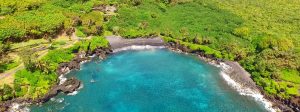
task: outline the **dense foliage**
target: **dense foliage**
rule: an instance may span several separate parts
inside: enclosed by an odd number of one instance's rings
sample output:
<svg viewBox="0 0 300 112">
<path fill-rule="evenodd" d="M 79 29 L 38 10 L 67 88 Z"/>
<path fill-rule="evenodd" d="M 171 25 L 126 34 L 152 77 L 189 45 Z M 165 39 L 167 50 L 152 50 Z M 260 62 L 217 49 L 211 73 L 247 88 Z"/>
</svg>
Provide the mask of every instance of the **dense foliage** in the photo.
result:
<svg viewBox="0 0 300 112">
<path fill-rule="evenodd" d="M 119 3 L 118 15 L 112 18 L 108 24 L 108 29 L 114 33 L 129 38 L 144 36 L 163 35 L 166 41 L 176 41 L 185 46 L 193 50 L 198 50 L 210 54 L 214 54 L 214 57 L 238 61 L 245 69 L 251 73 L 254 81 L 265 89 L 267 93 L 285 98 L 299 95 L 300 81 L 299 75 L 300 71 L 300 49 L 299 38 L 300 34 L 299 27 L 300 10 L 299 1 L 293 0 L 292 1 L 284 0 L 279 2 L 269 1 L 253 0 L 249 1 L 245 0 L 226 0 L 222 1 L 216 0 L 197 0 L 193 1 L 185 0 L 160 1 L 154 0 L 143 0 L 145 1 L 134 0 L 130 1 L 116 0 L 111 1 Z"/>
<path fill-rule="evenodd" d="M 65 48 L 60 48 L 56 47 L 67 43 L 62 41 L 58 42 L 52 42 L 53 38 L 64 32 L 68 35 L 72 35 L 75 31 L 81 37 L 86 37 L 92 35 L 102 35 L 103 31 L 103 26 L 104 14 L 100 11 L 91 9 L 104 3 L 102 1 L 94 0 L 0 0 L 0 59 L 0 72 L 3 72 L 19 65 L 20 64 L 11 60 L 8 54 L 11 52 L 16 52 L 24 63 L 25 69 L 19 71 L 15 74 L 15 78 L 13 86 L 9 85 L 0 86 L 0 101 L 7 100 L 17 97 L 36 98 L 42 96 L 49 91 L 49 90 L 57 81 L 57 77 L 56 70 L 59 64 L 63 62 L 67 62 L 73 59 L 76 53 L 82 50 L 86 51 L 88 50 L 92 50 L 98 47 L 108 47 L 108 41 L 99 36 L 94 36 L 89 40 L 81 40 L 71 47 Z M 16 49 L 11 49 L 11 44 L 23 41 L 25 41 L 41 38 L 49 40 L 50 45 L 48 54 L 40 59 L 37 54 L 37 50 L 42 48 L 34 48 L 34 46 L 28 46 L 28 48 L 17 49 L 21 51 L 15 51 Z"/>
<path fill-rule="evenodd" d="M 91 51 L 96 48 L 102 46 L 108 47 L 108 43 L 103 37 L 97 36 L 89 40 L 84 38 L 93 35 L 102 35 L 105 29 L 109 30 L 115 34 L 128 38 L 156 36 L 161 36 L 167 41 L 177 42 L 195 51 L 200 51 L 218 58 L 237 61 L 251 74 L 254 81 L 271 95 L 276 95 L 286 99 L 292 96 L 299 96 L 300 80 L 300 42 L 299 38 L 300 34 L 300 3 L 296 0 L 283 0 L 279 1 L 265 0 L 177 0 L 109 0 L 105 1 L 93 0 L 0 0 L 0 71 L 3 71 L 14 66 L 12 62 L 6 59 L 7 55 L 11 48 L 10 44 L 16 42 L 39 38 L 45 38 L 50 40 L 62 32 L 70 35 L 75 32 L 78 37 L 82 37 L 80 42 L 77 42 L 73 47 L 50 50 L 48 54 L 40 60 L 33 60 L 36 58 L 30 50 L 20 53 L 26 69 L 17 72 L 14 87 L 7 85 L 0 87 L 0 100 L 7 100 L 16 97 L 30 97 L 35 98 L 45 94 L 51 85 L 56 83 L 56 74 L 54 73 L 59 63 L 70 61 L 75 55 L 73 54 L 82 50 Z M 103 4 L 112 4 L 118 8 L 118 13 L 114 16 L 108 16 L 92 8 L 100 6 Z"/>
<path fill-rule="evenodd" d="M 0 100 L 6 100 L 10 99 L 14 97 L 19 97 L 32 98 L 34 99 L 42 96 L 46 94 L 52 86 L 53 85 L 58 82 L 57 81 L 58 76 L 56 73 L 56 68 L 57 70 L 59 64 L 63 62 L 68 62 L 72 60 L 74 58 L 75 54 L 81 51 L 86 51 L 90 50 L 92 51 L 100 47 L 108 47 L 108 41 L 104 38 L 99 36 L 95 36 L 90 40 L 83 40 L 79 42 L 78 42 L 73 46 L 69 48 L 59 49 L 57 49 L 49 51 L 47 55 L 45 56 L 40 60 L 36 60 L 36 57 L 31 54 L 35 54 L 31 51 L 26 51 L 22 54 L 24 62 L 26 69 L 21 70 L 16 73 L 15 78 L 14 85 L 14 89 L 7 85 L 3 85 L 5 86 L 1 89 L 0 87 L 0 95 L 3 95 L 3 99 L 1 96 Z M 9 89 L 10 93 L 7 92 Z"/>
<path fill-rule="evenodd" d="M 19 97 L 36 98 L 40 97 L 46 94 L 54 83 L 56 83 L 57 79 L 57 75 L 53 72 L 46 74 L 38 70 L 32 72 L 28 70 L 24 69 L 17 72 L 15 76 L 14 88 L 15 90 L 15 97 Z"/>
<path fill-rule="evenodd" d="M 17 0 L 0 0 L 1 4 L 0 11 L 4 18 L 0 22 L 0 41 L 21 41 L 26 40 L 30 38 L 42 38 L 40 37 L 50 38 L 59 33 L 62 29 L 72 32 L 71 28 L 78 26 L 84 33 L 89 34 L 102 34 L 103 13 L 98 11 L 92 11 L 92 7 L 102 3 L 101 2 L 94 0 L 89 1 L 83 0 L 68 1 L 64 0 L 51 0 L 46 2 L 45 0 L 21 0 L 21 2 Z"/>
<path fill-rule="evenodd" d="M 12 68 L 17 66 L 19 63 L 16 62 L 7 55 L 7 51 L 9 51 L 9 44 L 22 41 L 26 41 L 30 39 L 44 38 L 50 41 L 63 31 L 70 36 L 76 29 L 76 34 L 81 37 L 85 37 L 91 35 L 101 35 L 103 31 L 103 12 L 97 11 L 93 11 L 92 8 L 101 4 L 103 4 L 101 1 L 93 0 L 33 0 L 0 0 L 0 59 L 0 71 L 1 73 Z"/>
</svg>

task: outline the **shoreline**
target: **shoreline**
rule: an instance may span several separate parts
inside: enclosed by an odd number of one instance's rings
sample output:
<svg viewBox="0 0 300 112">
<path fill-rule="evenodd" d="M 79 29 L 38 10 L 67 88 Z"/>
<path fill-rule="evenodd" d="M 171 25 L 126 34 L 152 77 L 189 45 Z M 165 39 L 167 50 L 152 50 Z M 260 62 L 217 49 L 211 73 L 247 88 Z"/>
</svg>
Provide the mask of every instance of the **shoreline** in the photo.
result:
<svg viewBox="0 0 300 112">
<path fill-rule="evenodd" d="M 106 37 L 110 44 L 110 48 L 104 48 L 100 47 L 91 52 L 89 51 L 81 52 L 77 53 L 75 58 L 71 61 L 66 63 L 60 63 L 56 71 L 59 76 L 59 82 L 55 85 L 52 88 L 44 97 L 35 100 L 29 99 L 20 99 L 18 98 L 4 102 L 5 103 L 0 103 L 0 110 L 3 105 L 6 109 L 15 109 L 12 107 L 24 107 L 24 105 L 33 104 L 33 103 L 40 104 L 48 101 L 55 96 L 61 91 L 67 94 L 79 90 L 81 83 L 78 87 L 78 82 L 81 82 L 75 78 L 70 81 L 77 82 L 77 84 L 72 91 L 65 92 L 61 90 L 55 89 L 59 86 L 58 88 L 64 84 L 64 80 L 69 80 L 63 76 L 72 70 L 76 69 L 80 69 L 80 65 L 84 62 L 91 60 L 93 57 L 90 56 L 96 56 L 101 59 L 105 59 L 107 55 L 117 52 L 125 50 L 141 50 L 145 49 L 166 48 L 173 51 L 177 52 L 186 53 L 192 54 L 198 56 L 199 59 L 217 67 L 221 68 L 221 72 L 220 74 L 227 83 L 234 89 L 242 95 L 248 96 L 252 96 L 256 100 L 257 96 L 262 103 L 267 109 L 271 111 L 275 111 L 279 109 L 282 111 L 291 110 L 284 104 L 269 96 L 265 94 L 261 88 L 259 88 L 251 78 L 249 73 L 242 68 L 237 62 L 225 61 L 213 57 L 208 55 L 206 55 L 202 52 L 191 52 L 188 48 L 177 43 L 165 42 L 159 37 L 151 38 L 145 38 L 125 39 L 118 36 L 110 36 Z M 246 89 L 246 93 L 242 93 L 240 92 Z M 21 105 L 14 106 L 19 103 Z"/>
<path fill-rule="evenodd" d="M 229 84 L 232 88 L 236 90 L 240 93 L 240 90 L 246 90 L 255 91 L 255 94 L 249 94 L 243 93 L 240 95 L 252 96 L 256 101 L 258 97 L 259 98 L 262 104 L 266 107 L 267 110 L 271 111 L 294 112 L 292 111 L 299 112 L 299 107 L 295 106 L 296 104 L 291 103 L 291 101 L 282 99 L 268 95 L 264 92 L 263 88 L 260 87 L 256 85 L 256 83 L 252 80 L 251 75 L 251 74 L 246 71 L 238 62 L 231 61 L 227 61 L 213 57 L 210 55 L 206 55 L 202 52 L 198 52 L 198 51 L 194 52 L 189 49 L 185 46 L 180 45 L 179 43 L 173 42 L 168 42 L 170 43 L 166 43 L 166 47 L 171 50 L 176 52 L 193 54 L 194 55 L 198 56 L 199 59 L 204 61 L 207 63 L 217 67 L 221 68 L 221 71 L 223 71 L 223 75 L 221 72 L 220 74 L 224 80 L 226 80 L 227 84 L 231 79 L 231 83 L 233 81 L 237 84 L 232 85 L 232 83 Z M 243 87 L 240 89 L 235 89 L 238 87 Z M 228 66 L 231 68 L 226 67 L 224 66 Z M 223 64 L 223 69 L 222 67 Z"/>
<path fill-rule="evenodd" d="M 114 36 L 114 35 L 112 36 L 107 36 L 105 37 L 109 42 L 111 46 L 112 51 L 113 50 L 122 48 L 132 46 L 150 45 L 151 46 L 164 46 L 165 44 L 165 42 L 159 37 L 140 38 L 126 39 L 119 36 Z"/>
<path fill-rule="evenodd" d="M 66 74 L 73 70 L 79 70 L 81 64 L 88 61 L 97 56 L 98 57 L 102 59 L 106 58 L 107 55 L 112 53 L 112 51 L 109 46 L 108 48 L 98 47 L 100 48 L 97 48 L 93 51 L 86 51 L 75 53 L 76 56 L 69 62 L 60 63 L 57 69 L 56 70 L 57 76 L 58 74 L 57 80 L 58 80 L 51 88 L 48 92 L 48 93 L 43 96 L 36 99 L 26 98 L 16 98 L 6 101 L 0 103 L 0 111 L 7 112 L 28 112 L 29 110 L 26 106 L 33 104 L 41 104 L 47 102 L 60 93 L 63 93 L 67 95 L 75 92 L 82 88 L 82 86 L 81 81 L 74 77 L 68 78 L 64 77 Z"/>
<path fill-rule="evenodd" d="M 160 48 L 160 46 L 164 46 L 166 48 L 175 52 L 192 54 L 198 56 L 199 59 L 204 61 L 208 63 L 221 69 L 221 71 L 220 75 L 226 82 L 230 87 L 237 91 L 240 95 L 249 96 L 259 103 L 261 103 L 266 109 L 267 110 L 272 112 L 281 111 L 291 110 L 290 108 L 285 105 L 281 103 L 276 101 L 268 96 L 264 94 L 263 90 L 257 86 L 253 80 L 251 78 L 251 74 L 248 73 L 239 63 L 231 61 L 225 61 L 221 59 L 218 59 L 208 55 L 206 55 L 202 52 L 193 52 L 186 47 L 181 45 L 177 43 L 168 43 L 166 42 L 158 43 L 162 41 L 162 39 L 157 39 L 158 38 L 160 37 L 155 37 L 156 39 L 147 39 L 149 40 L 143 38 L 127 39 L 120 38 L 119 36 L 110 36 L 105 38 L 110 42 L 113 49 L 113 52 L 115 52 L 114 50 L 120 51 L 125 50 L 133 50 L 131 49 L 138 50 L 143 49 Z M 140 40 L 141 39 L 145 40 L 144 41 L 143 43 L 137 44 Z M 126 43 L 126 41 L 130 41 L 132 43 Z"/>
<path fill-rule="evenodd" d="M 218 60 L 216 59 L 207 57 L 200 54 L 187 52 L 182 50 L 183 47 L 178 47 L 178 44 L 177 47 L 172 46 L 168 46 L 168 50 L 169 49 L 173 51 L 181 53 L 186 53 L 194 55 L 196 55 L 199 59 L 204 61 L 209 64 L 218 68 L 220 68 L 220 72 L 219 74 L 222 78 L 228 85 L 229 86 L 243 96 L 249 96 L 253 98 L 254 100 L 263 105 L 266 110 L 272 112 L 276 112 L 281 111 L 278 107 L 274 106 L 274 102 L 270 101 L 264 94 L 262 94 L 260 90 L 255 83 L 251 78 L 251 75 L 242 68 L 237 62 L 227 61 Z M 175 45 L 173 44 L 168 44 L 171 45 Z"/>
</svg>

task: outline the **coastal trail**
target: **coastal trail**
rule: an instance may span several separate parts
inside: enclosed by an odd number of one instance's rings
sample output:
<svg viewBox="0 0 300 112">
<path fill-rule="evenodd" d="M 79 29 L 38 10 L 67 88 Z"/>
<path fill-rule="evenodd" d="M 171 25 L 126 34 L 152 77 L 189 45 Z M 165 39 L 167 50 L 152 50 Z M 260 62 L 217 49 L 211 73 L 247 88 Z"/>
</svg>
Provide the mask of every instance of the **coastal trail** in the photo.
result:
<svg viewBox="0 0 300 112">
<path fill-rule="evenodd" d="M 16 67 L 2 73 L 0 73 L 0 86 L 5 84 L 12 85 L 14 80 L 14 74 L 18 71 L 24 69 L 25 67 L 23 63 L 22 63 Z M 71 37 L 71 42 L 62 46 L 62 48 L 66 48 L 70 47 L 80 40 L 79 36 L 78 38 L 74 33 Z M 38 55 L 37 59 L 41 59 L 43 57 L 47 54 L 49 50 L 47 49 L 42 49 L 38 51 L 37 50 L 39 57 Z M 62 36 L 62 35 L 58 37 L 59 38 L 63 37 Z M 47 48 L 49 48 L 48 46 Z"/>
</svg>

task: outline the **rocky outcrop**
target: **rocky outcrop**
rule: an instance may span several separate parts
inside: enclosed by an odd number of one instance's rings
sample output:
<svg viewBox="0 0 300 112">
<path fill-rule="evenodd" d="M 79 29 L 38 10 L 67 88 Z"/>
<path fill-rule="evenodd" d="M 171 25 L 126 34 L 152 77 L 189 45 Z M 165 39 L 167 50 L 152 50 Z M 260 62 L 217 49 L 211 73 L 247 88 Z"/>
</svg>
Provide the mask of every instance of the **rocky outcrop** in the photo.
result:
<svg viewBox="0 0 300 112">
<path fill-rule="evenodd" d="M 265 96 L 268 96 L 266 97 L 276 105 L 274 106 L 280 107 L 278 108 L 284 112 L 291 112 L 295 111 L 296 112 L 300 112 L 300 97 L 295 96 L 288 99 L 283 99 L 277 96 L 270 96 L 266 94 Z M 263 91 L 262 88 L 261 90 Z"/>
<path fill-rule="evenodd" d="M 80 87 L 81 83 L 79 80 L 73 77 L 68 79 L 65 82 L 59 85 L 59 83 L 58 83 L 52 87 L 46 95 L 40 98 L 36 99 L 31 99 L 25 98 L 27 99 L 21 98 L 16 98 L 8 101 L 2 102 L 0 102 L 0 112 L 5 112 L 10 110 L 8 109 L 11 109 L 12 104 L 24 104 L 39 103 L 43 103 L 49 101 L 52 97 L 56 96 L 59 92 L 67 93 L 71 93 L 75 91 Z M 90 60 L 90 56 L 96 55 L 97 56 L 102 59 L 106 58 L 107 55 L 112 53 L 112 50 L 109 48 L 99 47 L 92 51 L 82 52 L 77 53 L 74 59 L 69 62 L 61 63 L 60 62 L 59 66 L 56 71 L 58 75 L 64 75 L 70 71 L 71 70 L 76 69 L 80 69 L 80 64 L 85 61 Z"/>
<path fill-rule="evenodd" d="M 32 103 L 41 103 L 49 101 L 50 99 L 51 98 L 55 96 L 60 92 L 67 93 L 65 94 L 70 93 L 71 93 L 75 91 L 77 91 L 77 90 L 80 86 L 81 82 L 77 79 L 73 77 L 71 78 L 66 80 L 63 84 L 54 86 L 55 87 L 51 87 L 53 88 L 42 98 L 36 100 Z"/>
<path fill-rule="evenodd" d="M 221 63 L 225 63 L 225 64 L 230 66 L 232 68 L 228 70 L 230 71 L 224 71 L 231 76 L 229 77 L 233 79 L 238 82 L 239 82 L 245 87 L 250 88 L 254 90 L 260 91 L 264 96 L 267 99 L 273 103 L 273 106 L 279 108 L 281 111 L 286 112 L 300 112 L 300 97 L 293 97 L 289 99 L 283 99 L 279 97 L 267 95 L 261 87 L 257 86 L 253 80 L 251 79 L 251 75 L 240 66 L 237 62 L 225 61 L 223 59 L 219 59 L 212 56 L 213 55 L 208 55 L 201 51 L 193 51 L 186 47 L 182 45 L 178 42 L 168 42 L 166 44 L 168 48 L 174 51 L 178 51 L 182 52 L 195 54 L 201 59 L 207 62 L 214 64 L 220 65 Z M 241 76 L 242 73 L 245 76 Z"/>
<path fill-rule="evenodd" d="M 95 49 L 92 54 L 94 54 L 100 58 L 101 59 L 105 59 L 107 55 L 111 54 L 112 53 L 114 52 L 112 50 L 107 48 L 100 47 L 96 49 Z"/>
<path fill-rule="evenodd" d="M 291 98 L 289 104 L 286 104 L 290 106 L 288 107 L 290 107 L 294 110 L 298 112 L 300 112 L 300 97 L 298 96 L 299 97 L 295 97 Z"/>
<path fill-rule="evenodd" d="M 70 78 L 61 85 L 59 85 L 53 86 L 51 90 L 43 97 L 36 99 L 27 99 L 19 98 L 11 100 L 1 103 L 0 104 L 0 112 L 4 112 L 9 111 L 9 110 L 12 106 L 12 104 L 20 104 L 20 106 L 24 106 L 25 104 L 38 103 L 43 103 L 49 101 L 52 97 L 56 96 L 59 92 L 70 93 L 71 93 L 77 90 L 80 86 L 80 81 L 75 78 Z"/>
<path fill-rule="evenodd" d="M 109 48 L 99 47 L 92 51 L 82 52 L 77 53 L 76 57 L 72 60 L 70 62 L 60 63 L 58 68 L 56 72 L 61 75 L 61 74 L 65 74 L 69 72 L 71 70 L 76 69 L 80 69 L 80 64 L 85 61 L 90 60 L 90 59 L 89 55 L 90 56 L 96 55 L 97 56 L 101 59 L 107 58 L 106 57 L 107 55 L 112 53 L 112 50 Z"/>
</svg>

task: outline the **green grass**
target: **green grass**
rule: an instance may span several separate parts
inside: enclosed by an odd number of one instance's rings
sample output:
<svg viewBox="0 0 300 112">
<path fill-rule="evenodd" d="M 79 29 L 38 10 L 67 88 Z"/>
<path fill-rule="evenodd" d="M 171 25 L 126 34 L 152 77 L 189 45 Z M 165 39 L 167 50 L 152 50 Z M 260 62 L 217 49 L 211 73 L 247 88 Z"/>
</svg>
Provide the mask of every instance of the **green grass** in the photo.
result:
<svg viewBox="0 0 300 112">
<path fill-rule="evenodd" d="M 2 73 L 6 71 L 14 68 L 18 66 L 21 62 L 21 61 L 20 57 L 15 54 L 11 53 L 7 56 L 9 57 L 3 57 L 6 58 L 4 62 L 0 63 L 0 73 Z"/>
<path fill-rule="evenodd" d="M 0 73 L 2 73 L 13 68 L 18 66 L 20 63 L 19 61 L 10 60 L 10 62 L 4 64 L 0 64 Z"/>
<path fill-rule="evenodd" d="M 291 82 L 295 83 L 300 84 L 300 75 L 298 71 L 294 70 L 284 69 L 286 70 L 282 70 L 281 72 L 280 79 L 282 79 L 282 80 Z"/>
<path fill-rule="evenodd" d="M 30 40 L 25 42 L 15 43 L 12 44 L 12 48 L 10 49 L 15 49 L 31 46 L 36 46 L 41 44 L 48 43 L 48 41 L 44 39 L 33 39 L 35 40 Z"/>
<path fill-rule="evenodd" d="M 62 47 L 68 43 L 64 40 L 61 40 L 53 42 L 51 47 L 55 48 L 59 48 Z"/>
<path fill-rule="evenodd" d="M 88 36 L 80 30 L 78 29 L 76 29 L 75 34 L 77 36 L 81 38 L 84 38 Z"/>
<path fill-rule="evenodd" d="M 109 36 L 113 35 L 113 32 L 105 30 L 103 34 L 103 36 Z"/>
</svg>

